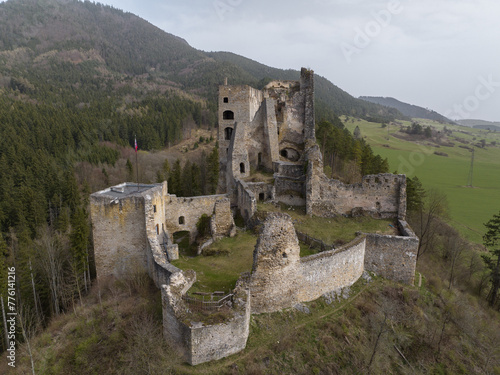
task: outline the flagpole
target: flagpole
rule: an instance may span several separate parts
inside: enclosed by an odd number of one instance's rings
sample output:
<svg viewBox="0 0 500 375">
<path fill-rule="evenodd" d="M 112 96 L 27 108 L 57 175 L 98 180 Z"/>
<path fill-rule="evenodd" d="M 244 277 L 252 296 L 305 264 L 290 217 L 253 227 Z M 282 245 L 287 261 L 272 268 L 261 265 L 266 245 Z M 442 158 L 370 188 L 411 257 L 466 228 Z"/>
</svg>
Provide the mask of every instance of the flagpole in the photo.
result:
<svg viewBox="0 0 500 375">
<path fill-rule="evenodd" d="M 138 157 L 137 153 L 138 149 L 136 135 L 135 138 L 135 147 L 136 165 L 136 176 L 137 188 L 138 192 L 140 188 L 139 181 L 138 164 Z"/>
</svg>

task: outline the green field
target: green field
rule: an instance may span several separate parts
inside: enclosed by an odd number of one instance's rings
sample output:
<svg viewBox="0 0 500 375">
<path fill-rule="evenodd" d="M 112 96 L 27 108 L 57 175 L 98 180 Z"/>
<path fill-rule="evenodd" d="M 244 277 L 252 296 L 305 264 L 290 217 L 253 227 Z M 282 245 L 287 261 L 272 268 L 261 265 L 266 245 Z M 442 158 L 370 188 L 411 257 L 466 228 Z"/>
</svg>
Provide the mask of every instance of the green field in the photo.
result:
<svg viewBox="0 0 500 375">
<path fill-rule="evenodd" d="M 361 120 L 349 121 L 344 124 L 351 132 L 358 125 L 362 135 L 372 147 L 374 152 L 388 158 L 391 171 L 405 174 L 409 177 L 418 176 L 426 189 L 435 188 L 445 193 L 448 199 L 449 210 L 451 223 L 467 237 L 476 242 L 482 242 L 482 236 L 485 230 L 483 224 L 500 211 L 500 133 L 458 126 L 446 125 L 453 133 L 447 137 L 455 146 L 438 146 L 427 141 L 411 142 L 397 138 L 399 125 L 391 125 L 382 129 L 381 124 L 371 123 Z M 486 142 L 486 148 L 475 148 L 475 156 L 473 178 L 473 188 L 467 187 L 469 173 L 471 162 L 471 151 L 458 146 L 463 144 L 457 138 L 467 142 L 478 142 L 484 138 Z M 422 126 L 430 125 L 439 130 L 443 129 L 444 125 L 428 120 L 417 120 Z M 435 155 L 435 151 L 448 154 L 448 157 Z M 410 122 L 402 122 L 405 127 Z M 496 147 L 490 144 L 496 142 Z"/>
</svg>

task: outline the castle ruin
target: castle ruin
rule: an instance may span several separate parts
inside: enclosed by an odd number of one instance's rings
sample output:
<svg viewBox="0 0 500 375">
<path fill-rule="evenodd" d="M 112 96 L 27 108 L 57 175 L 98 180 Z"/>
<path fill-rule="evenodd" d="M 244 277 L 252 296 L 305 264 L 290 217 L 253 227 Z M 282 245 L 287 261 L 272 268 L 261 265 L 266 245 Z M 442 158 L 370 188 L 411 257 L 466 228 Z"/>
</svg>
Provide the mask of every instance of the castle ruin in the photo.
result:
<svg viewBox="0 0 500 375">
<path fill-rule="evenodd" d="M 219 187 L 220 195 L 182 198 L 169 194 L 167 184 L 141 185 L 126 183 L 91 194 L 91 205 L 97 278 L 113 276 L 118 278 L 145 269 L 162 292 L 165 339 L 181 348 L 187 361 L 193 365 L 225 357 L 244 349 L 249 332 L 250 314 L 276 311 L 291 307 L 297 303 L 311 301 L 326 293 L 351 285 L 367 270 L 396 281 L 412 284 L 414 280 L 418 239 L 406 223 L 406 180 L 404 175 L 383 174 L 363 177 L 362 183 L 350 185 L 325 177 L 321 154 L 315 139 L 314 98 L 314 72 L 302 68 L 300 81 L 272 81 L 260 91 L 245 85 L 220 85 L 219 90 L 219 126 L 218 133 L 220 172 Z M 209 215 L 212 240 L 235 234 L 234 210 L 238 210 L 247 222 L 255 218 L 258 201 L 270 201 L 305 207 L 307 214 L 325 217 L 369 215 L 376 218 L 394 218 L 398 221 L 399 236 L 361 234 L 348 244 L 306 257 L 300 258 L 297 235 L 290 217 L 282 213 L 270 214 L 262 223 L 262 230 L 255 250 L 252 272 L 241 277 L 232 295 L 232 316 L 226 323 L 207 325 L 200 322 L 186 322 L 184 318 L 190 309 L 183 297 L 196 280 L 195 272 L 177 269 L 170 262 L 178 258 L 178 245 L 173 242 L 173 234 L 179 231 L 189 231 L 191 240 L 197 236 L 196 224 L 202 215 Z M 272 181 L 252 182 L 252 175 L 256 170 L 272 175 Z"/>
</svg>

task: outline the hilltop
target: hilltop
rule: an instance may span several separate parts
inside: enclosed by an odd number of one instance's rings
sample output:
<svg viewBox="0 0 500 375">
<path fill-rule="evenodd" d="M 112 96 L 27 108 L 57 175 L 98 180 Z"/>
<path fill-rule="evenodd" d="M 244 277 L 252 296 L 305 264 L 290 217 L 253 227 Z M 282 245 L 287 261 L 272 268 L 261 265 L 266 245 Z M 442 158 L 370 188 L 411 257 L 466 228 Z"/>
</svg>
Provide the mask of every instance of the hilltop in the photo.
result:
<svg viewBox="0 0 500 375">
<path fill-rule="evenodd" d="M 494 122 L 482 120 L 474 119 L 468 119 L 464 120 L 456 120 L 459 125 L 470 127 L 487 130 L 496 131 L 500 131 L 500 122 Z"/>
<path fill-rule="evenodd" d="M 394 98 L 388 97 L 381 97 L 361 96 L 360 99 L 367 101 L 371 103 L 375 103 L 384 106 L 396 109 L 406 116 L 410 118 L 418 118 L 427 119 L 447 124 L 453 124 L 454 122 L 447 118 L 434 111 L 414 105 L 402 102 Z"/>
</svg>

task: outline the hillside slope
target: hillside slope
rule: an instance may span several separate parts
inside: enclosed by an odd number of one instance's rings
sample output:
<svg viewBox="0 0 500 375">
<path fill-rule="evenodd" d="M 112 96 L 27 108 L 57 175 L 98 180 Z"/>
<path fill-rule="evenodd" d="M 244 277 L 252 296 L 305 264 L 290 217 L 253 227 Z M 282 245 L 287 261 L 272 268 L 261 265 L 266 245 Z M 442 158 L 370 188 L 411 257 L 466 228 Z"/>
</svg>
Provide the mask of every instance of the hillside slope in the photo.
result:
<svg viewBox="0 0 500 375">
<path fill-rule="evenodd" d="M 468 119 L 464 120 L 456 120 L 459 125 L 471 127 L 481 129 L 495 131 L 500 131 L 500 122 L 494 122 L 482 120 L 472 119 Z"/>
<path fill-rule="evenodd" d="M 172 87 L 193 95 L 214 100 L 218 86 L 227 77 L 232 84 L 247 84 L 258 87 L 266 79 L 298 79 L 299 70 L 284 70 L 272 68 L 238 55 L 223 52 L 207 53 L 192 48 L 185 40 L 161 30 L 135 15 L 96 3 L 73 0 L 10 0 L 0 5 L 0 87 L 12 87 L 24 89 L 27 95 L 41 100 L 44 96 L 35 94 L 44 91 L 38 88 L 46 82 L 61 89 L 73 92 L 83 87 L 86 91 L 99 91 L 103 87 L 88 84 L 97 78 L 105 81 L 115 94 L 122 94 L 116 89 L 131 86 L 130 79 L 145 81 L 151 86 Z M 354 98 L 321 76 L 315 84 L 319 111 L 351 115 L 365 118 L 394 119 L 402 116 L 398 111 L 367 103 Z M 59 80 L 54 71 L 65 73 Z"/>
<path fill-rule="evenodd" d="M 361 96 L 360 99 L 371 103 L 375 103 L 380 105 L 397 109 L 399 111 L 406 116 L 412 118 L 419 118 L 433 120 L 442 123 L 447 123 L 451 124 L 454 122 L 434 111 L 414 105 L 402 102 L 396 99 L 389 97 L 381 97 Z"/>
</svg>

